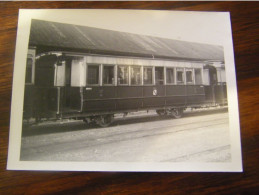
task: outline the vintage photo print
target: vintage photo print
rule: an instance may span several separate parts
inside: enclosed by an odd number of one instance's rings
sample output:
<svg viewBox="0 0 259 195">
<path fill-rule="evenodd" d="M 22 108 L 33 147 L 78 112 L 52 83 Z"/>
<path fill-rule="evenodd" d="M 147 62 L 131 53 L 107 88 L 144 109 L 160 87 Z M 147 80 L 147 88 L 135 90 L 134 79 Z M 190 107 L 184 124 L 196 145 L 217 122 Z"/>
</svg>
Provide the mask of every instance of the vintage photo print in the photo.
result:
<svg viewBox="0 0 259 195">
<path fill-rule="evenodd" d="M 149 11 L 133 10 L 66 10 L 50 9 L 37 10 L 21 9 L 19 15 L 14 71 L 8 159 L 7 170 L 60 170 L 93 171 L 160 171 L 167 172 L 180 171 L 221 172 L 242 172 L 242 165 L 238 107 L 230 16 L 228 12 Z"/>
</svg>

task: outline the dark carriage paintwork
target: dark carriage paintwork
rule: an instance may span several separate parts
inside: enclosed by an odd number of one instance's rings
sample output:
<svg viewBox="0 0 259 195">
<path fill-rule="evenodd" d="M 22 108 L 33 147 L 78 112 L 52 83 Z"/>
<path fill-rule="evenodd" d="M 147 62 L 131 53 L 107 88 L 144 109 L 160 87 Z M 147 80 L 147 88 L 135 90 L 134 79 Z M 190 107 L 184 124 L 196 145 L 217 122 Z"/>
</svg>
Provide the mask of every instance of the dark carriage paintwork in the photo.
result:
<svg viewBox="0 0 259 195">
<path fill-rule="evenodd" d="M 205 96 L 204 86 L 200 85 L 169 85 L 165 86 L 161 85 L 155 86 L 108 86 L 74 87 L 68 87 L 34 88 L 31 86 L 26 86 L 26 94 L 33 94 L 30 96 L 25 96 L 25 111 L 24 119 L 31 116 L 42 118 L 50 118 L 55 117 L 56 111 L 60 117 L 68 118 L 72 116 L 82 117 L 93 113 L 97 114 L 126 112 L 134 110 L 143 110 L 176 107 L 190 107 L 204 104 Z M 154 90 L 157 90 L 157 95 L 153 95 Z M 58 96 L 60 96 L 59 103 L 59 107 L 58 104 Z M 60 90 L 60 95 L 57 91 Z"/>
<path fill-rule="evenodd" d="M 70 102 L 82 102 L 82 113 L 103 112 L 115 112 L 124 110 L 126 113 L 128 109 L 129 110 L 140 110 L 161 107 L 191 106 L 191 104 L 203 104 L 205 97 L 204 87 L 201 85 L 192 85 L 188 86 L 184 85 L 172 85 L 164 86 L 159 85 L 155 86 L 94 86 L 82 87 L 83 92 L 82 96 L 80 96 L 80 87 L 72 87 L 71 90 L 75 93 L 69 97 L 71 97 Z M 64 110 L 64 112 L 69 112 L 75 109 L 71 103 L 70 109 Z M 155 96 L 153 93 L 155 89 L 157 92 Z M 77 98 L 82 97 L 82 99 L 82 101 Z M 78 104 L 78 108 L 80 107 Z"/>
<path fill-rule="evenodd" d="M 35 89 L 34 85 L 27 85 L 25 86 L 24 97 L 24 103 L 23 116 L 26 120 L 27 119 L 31 117 L 34 117 L 34 103 L 33 103 L 35 95 L 34 97 L 33 93 L 34 95 L 34 87 Z"/>
<path fill-rule="evenodd" d="M 58 102 L 57 93 L 57 88 L 53 87 L 35 87 L 31 85 L 29 85 L 25 87 L 24 106 L 24 115 L 24 119 L 28 119 L 28 118 L 32 117 L 36 119 L 45 118 L 54 118 L 56 117 L 57 109 L 57 100 Z"/>
<path fill-rule="evenodd" d="M 227 88 L 226 83 L 221 83 L 215 86 L 215 101 L 219 103 L 221 105 L 225 105 L 229 104 L 227 102 Z"/>
</svg>

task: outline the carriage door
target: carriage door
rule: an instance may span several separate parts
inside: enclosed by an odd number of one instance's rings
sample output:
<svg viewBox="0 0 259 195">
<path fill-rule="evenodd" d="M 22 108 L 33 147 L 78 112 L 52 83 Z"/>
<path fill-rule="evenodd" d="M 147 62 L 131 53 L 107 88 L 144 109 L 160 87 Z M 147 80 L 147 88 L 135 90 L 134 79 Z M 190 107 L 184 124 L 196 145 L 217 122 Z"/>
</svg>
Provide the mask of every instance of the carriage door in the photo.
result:
<svg viewBox="0 0 259 195">
<path fill-rule="evenodd" d="M 54 84 L 55 88 L 56 86 L 57 94 L 57 105 L 56 110 L 58 115 L 62 113 L 63 107 L 63 99 L 64 89 L 66 82 L 65 76 L 66 74 L 66 62 L 64 61 L 62 61 L 57 63 L 55 65 Z"/>
<path fill-rule="evenodd" d="M 208 86 L 205 87 L 205 91 L 206 99 L 207 101 L 213 103 L 213 105 L 216 101 L 215 94 L 215 90 L 217 83 L 217 72 L 215 67 L 208 65 L 207 64 L 204 68 L 205 73 L 207 73 L 207 79 L 206 78 L 206 74 L 204 74 L 205 80 L 207 80 L 207 81 Z"/>
<path fill-rule="evenodd" d="M 57 109 L 57 91 L 56 89 L 54 80 L 55 80 L 56 61 L 57 59 L 56 55 L 46 55 L 41 57 L 36 61 L 35 72 L 35 89 L 34 93 L 30 94 L 34 97 L 34 110 L 35 118 L 39 119 L 42 118 L 50 118 L 55 117 Z"/>
<path fill-rule="evenodd" d="M 165 93 L 164 78 L 164 67 L 155 67 L 155 87 L 153 89 L 153 97 L 157 97 L 153 99 L 153 105 L 156 106 L 164 106 L 165 104 L 165 96 L 164 98 Z"/>
<path fill-rule="evenodd" d="M 69 58 L 64 61 L 58 66 L 56 66 L 56 74 L 55 83 L 57 87 L 57 94 L 58 98 L 57 107 L 57 113 L 59 114 L 64 113 L 68 113 L 79 112 L 82 110 L 83 98 L 82 88 L 85 84 L 85 65 L 84 61 L 82 57 L 72 57 L 74 58 Z"/>
<path fill-rule="evenodd" d="M 64 97 L 65 95 L 65 103 L 66 109 L 70 112 L 81 112 L 83 107 L 83 87 L 85 86 L 86 82 L 86 65 L 85 61 L 83 57 L 74 57 L 69 61 L 68 61 L 67 65 L 66 80 L 67 78 Z"/>
</svg>

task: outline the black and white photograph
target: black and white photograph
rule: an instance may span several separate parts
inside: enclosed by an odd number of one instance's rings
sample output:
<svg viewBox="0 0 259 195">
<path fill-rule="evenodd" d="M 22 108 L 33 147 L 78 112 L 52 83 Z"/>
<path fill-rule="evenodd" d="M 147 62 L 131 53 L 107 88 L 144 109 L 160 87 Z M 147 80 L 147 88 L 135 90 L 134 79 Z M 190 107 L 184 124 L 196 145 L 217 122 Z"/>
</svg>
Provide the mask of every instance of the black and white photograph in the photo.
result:
<svg viewBox="0 0 259 195">
<path fill-rule="evenodd" d="M 238 172 L 242 171 L 242 162 L 234 59 L 230 17 L 228 12 L 149 11 L 137 10 L 31 10 L 20 10 L 17 37 L 14 73 L 8 163 L 7 169 L 28 170 L 128 171 L 161 171 Z"/>
</svg>

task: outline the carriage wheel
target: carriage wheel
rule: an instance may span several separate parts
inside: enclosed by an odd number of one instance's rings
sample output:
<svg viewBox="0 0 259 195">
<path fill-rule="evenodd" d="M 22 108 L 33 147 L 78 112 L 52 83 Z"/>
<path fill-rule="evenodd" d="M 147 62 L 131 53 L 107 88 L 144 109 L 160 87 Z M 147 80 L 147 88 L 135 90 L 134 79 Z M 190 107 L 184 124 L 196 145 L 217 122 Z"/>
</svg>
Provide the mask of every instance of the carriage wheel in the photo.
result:
<svg viewBox="0 0 259 195">
<path fill-rule="evenodd" d="M 165 110 L 156 110 L 156 113 L 160 116 L 165 116 L 166 114 Z"/>
<path fill-rule="evenodd" d="M 103 115 L 99 116 L 96 120 L 96 122 L 99 126 L 104 127 L 108 127 L 113 121 L 113 117 L 114 119 L 113 115 Z"/>
<path fill-rule="evenodd" d="M 89 124 L 89 120 L 87 118 L 83 118 L 83 122 L 86 122 L 84 123 Z"/>
<path fill-rule="evenodd" d="M 175 118 L 177 119 L 182 117 L 183 113 L 183 109 L 181 108 L 175 108 L 171 110 L 171 115 Z"/>
</svg>

